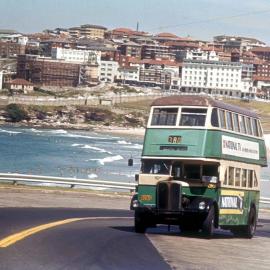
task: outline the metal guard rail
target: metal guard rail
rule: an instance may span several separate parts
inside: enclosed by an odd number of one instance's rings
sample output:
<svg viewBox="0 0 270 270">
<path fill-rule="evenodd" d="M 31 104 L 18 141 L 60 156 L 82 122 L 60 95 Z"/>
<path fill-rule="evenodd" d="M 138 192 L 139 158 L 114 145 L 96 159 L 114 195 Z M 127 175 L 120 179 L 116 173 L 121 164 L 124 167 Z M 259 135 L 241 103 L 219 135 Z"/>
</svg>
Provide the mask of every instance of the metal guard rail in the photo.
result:
<svg viewBox="0 0 270 270">
<path fill-rule="evenodd" d="M 40 183 L 59 184 L 66 185 L 70 185 L 70 187 L 80 186 L 97 187 L 115 189 L 127 190 L 131 191 L 135 191 L 137 184 L 135 183 L 129 183 L 114 181 L 95 180 L 91 180 L 75 178 L 68 178 L 58 177 L 46 176 L 34 175 L 18 174 L 10 173 L 6 174 L 0 173 L 0 181 L 7 181 L 12 182 L 15 184 L 18 182 Z M 270 204 L 270 198 L 264 197 L 260 197 L 260 204 Z"/>
<path fill-rule="evenodd" d="M 67 178 L 47 176 L 34 175 L 16 174 L 10 173 L 6 174 L 0 173 L 0 182 L 3 181 L 13 182 L 15 185 L 17 182 L 40 183 L 56 184 L 65 185 L 70 185 L 70 187 L 80 186 L 93 187 L 99 187 L 104 188 L 117 189 L 133 191 L 136 189 L 137 184 L 135 183 L 129 183 L 112 181 L 94 180 L 90 180 L 74 178 Z"/>
</svg>

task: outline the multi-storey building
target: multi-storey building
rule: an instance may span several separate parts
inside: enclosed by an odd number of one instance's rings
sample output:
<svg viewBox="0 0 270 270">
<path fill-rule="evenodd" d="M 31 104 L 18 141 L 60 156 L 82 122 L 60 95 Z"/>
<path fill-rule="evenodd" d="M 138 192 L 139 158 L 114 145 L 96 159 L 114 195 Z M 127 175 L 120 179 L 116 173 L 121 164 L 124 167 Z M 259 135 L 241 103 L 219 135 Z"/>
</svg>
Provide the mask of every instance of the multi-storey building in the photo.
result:
<svg viewBox="0 0 270 270">
<path fill-rule="evenodd" d="M 259 59 L 267 61 L 270 61 L 270 47 L 258 47 L 260 48 L 255 48 L 250 51 L 259 58 Z"/>
<path fill-rule="evenodd" d="M 36 85 L 57 86 L 76 86 L 79 84 L 80 70 L 81 67 L 80 64 L 72 63 L 60 60 L 53 60 L 49 58 L 41 57 L 30 55 L 19 55 L 17 59 L 17 77 L 25 79 L 31 82 Z"/>
<path fill-rule="evenodd" d="M 17 43 L 11 42 L 0 42 L 0 57 L 10 57 L 25 53 L 25 46 Z"/>
<path fill-rule="evenodd" d="M 219 59 L 219 58 L 216 52 L 212 50 L 204 50 L 199 49 L 195 50 L 187 50 L 179 52 L 179 60 L 183 60 L 182 61 L 185 59 L 192 60 L 199 60 L 203 61 L 205 60 L 214 61 L 218 61 Z"/>
<path fill-rule="evenodd" d="M 144 59 L 151 59 L 160 60 L 164 59 L 173 60 L 175 59 L 175 54 L 170 52 L 169 47 L 169 46 L 162 45 L 156 44 L 150 44 L 146 45 L 143 45 L 142 48 L 141 58 Z"/>
<path fill-rule="evenodd" d="M 114 61 L 101 61 L 100 65 L 99 66 L 99 79 L 100 81 L 109 82 L 114 82 L 117 76 L 119 66 L 118 62 Z"/>
<path fill-rule="evenodd" d="M 139 80 L 141 85 L 142 84 L 148 86 L 158 86 L 164 89 L 169 89 L 171 84 L 171 72 L 165 70 L 160 68 L 140 68 L 140 75 Z"/>
<path fill-rule="evenodd" d="M 75 49 L 76 47 L 76 42 L 73 40 L 62 39 L 57 39 L 53 38 L 55 39 L 50 39 L 42 41 L 41 41 L 39 46 L 41 51 L 42 55 L 46 57 L 51 57 L 53 48 L 60 48 Z"/>
<path fill-rule="evenodd" d="M 184 60 L 182 68 L 182 74 L 181 78 L 182 84 L 182 91 L 187 92 L 205 92 L 211 94 L 217 94 L 231 96 L 236 96 L 241 97 L 241 93 L 245 92 L 249 93 L 250 89 L 245 90 L 243 86 L 251 83 L 251 79 L 249 76 L 253 73 L 247 71 L 246 74 L 245 80 L 243 83 L 242 76 L 243 68 L 241 63 L 226 62 L 208 61 Z M 250 71 L 252 70 L 252 66 L 250 66 L 245 68 Z"/>
<path fill-rule="evenodd" d="M 69 62 L 82 63 L 100 64 L 101 58 L 101 53 L 100 51 L 86 50 L 82 50 L 70 49 L 62 48 L 56 47 L 58 48 L 52 48 L 52 58 L 60 60 L 61 59 Z"/>
<path fill-rule="evenodd" d="M 264 47 L 267 45 L 263 42 L 253 38 L 236 36 L 230 36 L 222 35 L 220 36 L 215 36 L 214 39 L 214 43 L 218 43 L 218 44 L 222 45 L 224 51 L 226 52 L 230 52 L 235 49 L 238 49 L 241 53 L 257 47 Z"/>
<path fill-rule="evenodd" d="M 134 42 L 128 42 L 119 46 L 119 48 L 121 52 L 121 54 L 127 56 L 132 57 L 141 58 L 141 55 L 142 49 L 141 45 Z"/>
<path fill-rule="evenodd" d="M 73 27 L 68 30 L 70 35 L 71 36 L 75 38 L 84 37 L 91 39 L 104 39 L 105 33 L 105 32 L 107 29 L 108 28 L 99 25 L 85 24 L 86 25 L 82 25 L 79 27 Z"/>
<path fill-rule="evenodd" d="M 139 80 L 140 72 L 140 68 L 136 66 L 132 66 L 134 67 L 120 67 L 118 70 L 118 72 L 116 80 L 118 82 L 120 82 L 124 84 L 138 84 Z"/>
</svg>

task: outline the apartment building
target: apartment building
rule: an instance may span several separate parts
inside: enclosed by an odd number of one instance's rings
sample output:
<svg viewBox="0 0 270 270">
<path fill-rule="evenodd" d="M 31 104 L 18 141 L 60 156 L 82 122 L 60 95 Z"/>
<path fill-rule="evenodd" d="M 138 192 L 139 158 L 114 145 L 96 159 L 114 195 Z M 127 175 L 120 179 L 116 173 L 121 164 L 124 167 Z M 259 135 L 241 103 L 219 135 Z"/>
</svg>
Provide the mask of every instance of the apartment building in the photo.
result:
<svg viewBox="0 0 270 270">
<path fill-rule="evenodd" d="M 178 57 L 179 60 L 183 61 L 184 59 L 193 60 L 208 61 L 206 60 L 213 61 L 219 61 L 219 57 L 217 53 L 213 50 L 204 50 L 199 49 L 195 50 L 186 50 L 179 52 Z"/>
<path fill-rule="evenodd" d="M 262 60 L 266 61 L 270 61 L 270 47 L 257 47 L 259 48 L 255 48 L 250 51 L 257 57 Z"/>
<path fill-rule="evenodd" d="M 91 39 L 104 39 L 105 33 L 107 29 L 108 28 L 99 25 L 85 24 L 86 25 L 82 25 L 79 27 L 73 27 L 68 30 L 68 31 L 70 35 L 71 36 L 75 38 L 84 37 Z"/>
<path fill-rule="evenodd" d="M 80 63 L 85 63 L 98 64 L 99 66 L 101 59 L 101 51 L 85 50 L 69 49 L 56 47 L 58 48 L 52 48 L 51 53 L 53 59 L 64 60 L 69 62 Z"/>
<path fill-rule="evenodd" d="M 22 78 L 27 80 L 31 82 L 36 85 L 57 86 L 77 86 L 79 82 L 80 68 L 80 64 L 73 63 L 69 63 L 61 60 L 53 60 L 49 58 L 41 57 L 30 55 L 19 55 L 17 59 L 17 78 Z"/>
<path fill-rule="evenodd" d="M 131 67 L 121 67 L 118 69 L 118 73 L 116 79 L 117 82 L 120 82 L 124 84 L 138 84 L 139 80 L 140 72 L 140 68 L 135 66 Z"/>
<path fill-rule="evenodd" d="M 0 57 L 7 58 L 5 57 L 10 57 L 25 53 L 25 45 L 17 44 L 19 43 L 9 42 L 1 42 L 0 40 Z"/>
<path fill-rule="evenodd" d="M 142 46 L 141 57 L 143 59 L 150 59 L 161 60 L 165 59 L 174 61 L 175 59 L 175 54 L 170 52 L 170 50 L 169 46 L 162 45 L 156 44 L 147 44 L 149 45 L 144 45 Z"/>
<path fill-rule="evenodd" d="M 231 96 L 236 96 L 240 97 L 243 90 L 242 72 L 242 63 L 209 61 L 185 60 L 183 63 L 181 81 L 182 91 L 187 92 L 205 92 L 211 94 L 217 94 Z M 246 77 L 247 82 L 248 77 Z M 248 80 L 251 81 L 251 78 Z"/>
<path fill-rule="evenodd" d="M 131 57 L 141 58 L 141 55 L 142 49 L 141 45 L 134 42 L 128 42 L 119 46 L 119 49 L 122 55 L 128 56 Z"/>
<path fill-rule="evenodd" d="M 266 45 L 265 43 L 254 38 L 245 37 L 237 36 L 230 36 L 222 35 L 220 36 L 215 36 L 214 39 L 214 43 L 216 43 L 220 44 L 225 52 L 230 52 L 235 49 L 238 49 L 241 53 L 258 47 L 265 47 Z"/>
<path fill-rule="evenodd" d="M 99 67 L 99 79 L 100 81 L 109 82 L 114 82 L 117 76 L 118 72 L 119 65 L 118 62 L 114 61 L 104 61 L 102 60 Z"/>
<path fill-rule="evenodd" d="M 158 86 L 162 88 L 163 89 L 169 89 L 171 84 L 171 72 L 158 68 L 140 68 L 140 75 L 139 80 L 141 85 L 142 84 L 146 86 L 154 86 L 152 87 Z"/>
</svg>

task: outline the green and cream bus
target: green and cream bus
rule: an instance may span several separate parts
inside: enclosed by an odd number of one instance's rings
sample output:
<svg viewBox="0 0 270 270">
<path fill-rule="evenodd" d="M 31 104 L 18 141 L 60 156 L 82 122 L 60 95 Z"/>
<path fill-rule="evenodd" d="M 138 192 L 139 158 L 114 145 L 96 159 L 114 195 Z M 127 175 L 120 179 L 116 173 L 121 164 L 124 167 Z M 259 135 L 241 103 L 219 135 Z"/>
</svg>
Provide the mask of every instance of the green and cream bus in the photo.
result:
<svg viewBox="0 0 270 270">
<path fill-rule="evenodd" d="M 172 224 L 179 225 L 181 231 L 201 231 L 211 237 L 215 228 L 229 229 L 235 234 L 243 235 L 250 238 L 254 235 L 258 216 L 260 189 L 260 168 L 267 165 L 266 152 L 262 129 L 258 115 L 251 111 L 234 106 L 203 96 L 185 96 L 173 96 L 157 99 L 152 104 L 144 141 L 141 162 L 141 172 L 136 176 L 138 183 L 137 196 L 132 202 L 132 207 L 135 211 L 135 232 L 144 233 L 147 228 L 160 224 Z"/>
</svg>

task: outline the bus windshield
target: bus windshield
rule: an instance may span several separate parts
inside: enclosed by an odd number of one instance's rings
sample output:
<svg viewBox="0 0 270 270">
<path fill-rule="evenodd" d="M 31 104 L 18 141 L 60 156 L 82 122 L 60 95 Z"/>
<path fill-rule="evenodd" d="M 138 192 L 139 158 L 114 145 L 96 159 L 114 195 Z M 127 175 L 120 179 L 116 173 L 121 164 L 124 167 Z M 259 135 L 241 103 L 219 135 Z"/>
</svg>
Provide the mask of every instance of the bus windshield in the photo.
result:
<svg viewBox="0 0 270 270">
<path fill-rule="evenodd" d="M 156 174 L 160 174 L 169 175 L 170 173 L 170 162 L 166 160 L 143 160 L 142 163 L 142 170 L 141 168 L 142 173 Z"/>
</svg>

